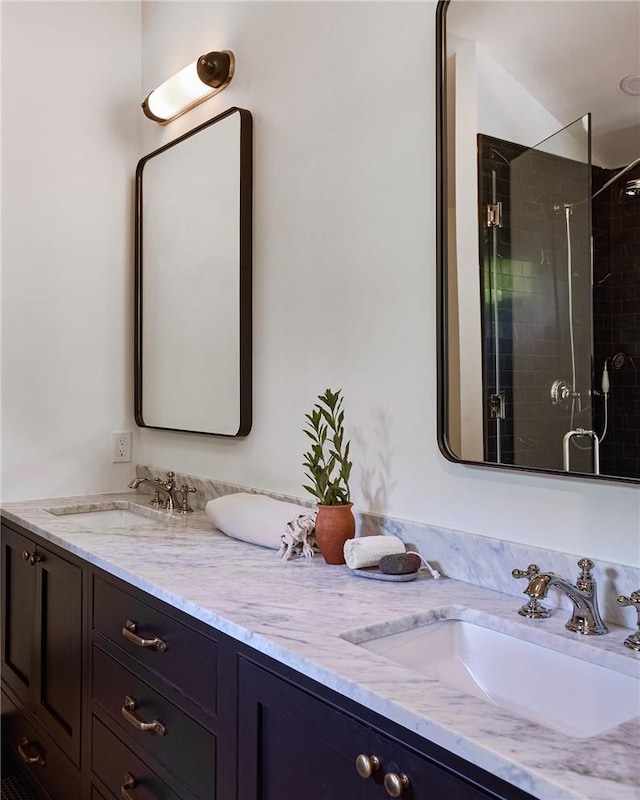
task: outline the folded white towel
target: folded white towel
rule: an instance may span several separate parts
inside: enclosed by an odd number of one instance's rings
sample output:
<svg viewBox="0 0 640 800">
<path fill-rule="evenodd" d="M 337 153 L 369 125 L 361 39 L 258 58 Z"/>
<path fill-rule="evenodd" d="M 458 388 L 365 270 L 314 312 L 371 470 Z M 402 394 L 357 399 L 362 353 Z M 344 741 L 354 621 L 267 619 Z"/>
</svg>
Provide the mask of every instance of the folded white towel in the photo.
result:
<svg viewBox="0 0 640 800">
<path fill-rule="evenodd" d="M 388 535 L 377 535 L 360 537 L 348 540 L 344 543 L 344 555 L 346 564 L 352 569 L 356 569 L 377 566 L 383 556 L 405 552 L 405 545 L 399 537 Z"/>
<path fill-rule="evenodd" d="M 302 515 L 316 514 L 312 509 L 266 496 L 247 493 L 234 493 L 210 500 L 205 507 L 206 514 L 213 525 L 228 536 L 268 548 L 279 549 L 282 544 L 282 535 L 286 533 L 288 523 Z"/>
</svg>

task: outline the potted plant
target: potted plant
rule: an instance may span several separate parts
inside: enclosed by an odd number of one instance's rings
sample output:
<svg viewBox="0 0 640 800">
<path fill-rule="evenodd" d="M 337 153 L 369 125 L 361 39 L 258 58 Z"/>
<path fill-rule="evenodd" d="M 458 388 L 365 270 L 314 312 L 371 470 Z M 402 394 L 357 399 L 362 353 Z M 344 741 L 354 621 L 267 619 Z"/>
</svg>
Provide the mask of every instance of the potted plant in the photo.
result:
<svg viewBox="0 0 640 800">
<path fill-rule="evenodd" d="M 349 459 L 350 441 L 345 441 L 343 401 L 340 389 L 334 392 L 328 388 L 318 399 L 311 412 L 305 415 L 306 425 L 304 431 L 311 440 L 311 449 L 304 454 L 303 466 L 307 470 L 305 474 L 312 483 L 302 487 L 316 498 L 318 507 L 315 528 L 317 542 L 325 561 L 330 564 L 341 564 L 345 562 L 343 551 L 344 542 L 355 535 L 355 520 L 353 516 L 349 485 L 352 463 Z"/>
</svg>

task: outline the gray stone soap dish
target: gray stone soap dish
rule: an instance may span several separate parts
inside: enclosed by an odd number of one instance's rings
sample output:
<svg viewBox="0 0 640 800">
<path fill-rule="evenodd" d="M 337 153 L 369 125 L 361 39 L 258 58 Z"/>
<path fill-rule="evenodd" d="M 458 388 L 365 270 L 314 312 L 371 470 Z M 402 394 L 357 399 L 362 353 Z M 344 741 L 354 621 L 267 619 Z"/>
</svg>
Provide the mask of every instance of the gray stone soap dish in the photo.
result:
<svg viewBox="0 0 640 800">
<path fill-rule="evenodd" d="M 406 582 L 415 580 L 418 575 L 417 571 L 411 573 L 399 574 L 386 574 L 381 572 L 377 566 L 375 567 L 371 567 L 351 570 L 352 575 L 359 576 L 359 577 L 392 582 Z"/>
</svg>

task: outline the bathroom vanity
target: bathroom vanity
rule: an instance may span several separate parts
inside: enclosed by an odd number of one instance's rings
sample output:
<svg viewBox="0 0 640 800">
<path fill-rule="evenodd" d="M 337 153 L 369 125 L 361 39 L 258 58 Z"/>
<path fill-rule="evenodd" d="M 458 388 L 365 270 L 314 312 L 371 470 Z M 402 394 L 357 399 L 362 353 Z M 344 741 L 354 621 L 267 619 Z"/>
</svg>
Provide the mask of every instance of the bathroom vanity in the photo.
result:
<svg viewBox="0 0 640 800">
<path fill-rule="evenodd" d="M 126 494 L 5 504 L 2 525 L 3 571 L 2 709 L 4 746 L 44 798 L 205 798 L 209 800 L 314 800 L 322 798 L 443 798 L 457 800 L 545 798 L 549 799 L 630 800 L 637 797 L 640 721 L 637 717 L 595 736 L 570 738 L 465 694 L 358 646 L 370 629 L 385 634 L 471 609 L 494 619 L 499 627 L 532 625 L 517 616 L 514 598 L 449 579 L 436 581 L 421 574 L 415 582 L 392 585 L 355 578 L 346 567 L 328 567 L 320 557 L 282 562 L 274 552 L 235 541 L 212 529 L 202 510 L 176 518 L 150 510 Z M 633 677 L 640 667 L 637 655 L 622 648 L 623 628 L 585 643 L 563 629 L 564 615 L 544 621 L 570 651 L 577 647 Z M 104 526 L 93 521 L 102 517 L 68 513 L 109 508 L 129 516 Z"/>
</svg>

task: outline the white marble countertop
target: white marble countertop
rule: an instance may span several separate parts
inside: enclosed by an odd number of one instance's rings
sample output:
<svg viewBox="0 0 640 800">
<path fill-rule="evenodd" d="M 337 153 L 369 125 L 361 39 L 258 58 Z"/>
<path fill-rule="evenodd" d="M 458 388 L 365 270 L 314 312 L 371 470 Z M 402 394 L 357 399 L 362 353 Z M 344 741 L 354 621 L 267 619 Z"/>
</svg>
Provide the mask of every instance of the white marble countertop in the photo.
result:
<svg viewBox="0 0 640 800">
<path fill-rule="evenodd" d="M 621 646 L 626 630 L 619 628 L 602 637 L 580 637 L 565 630 L 566 611 L 540 623 L 523 619 L 515 613 L 520 604 L 510 596 L 449 579 L 433 580 L 427 573 L 408 583 L 389 583 L 356 578 L 346 566 L 327 566 L 321 557 L 283 562 L 274 551 L 235 541 L 213 529 L 203 511 L 158 521 L 157 526 L 88 533 L 73 516 L 57 516 L 45 510 L 79 505 L 145 503 L 144 496 L 128 493 L 3 503 L 3 516 L 108 572 L 270 656 L 494 774 L 544 800 L 638 800 L 640 796 L 640 717 L 591 738 L 572 738 L 523 719 L 367 651 L 341 637 L 376 625 L 378 635 L 405 629 L 417 620 L 425 622 L 451 614 L 490 616 L 492 626 L 532 640 L 552 635 L 565 652 L 637 676 L 640 672 L 640 656 Z"/>
</svg>

